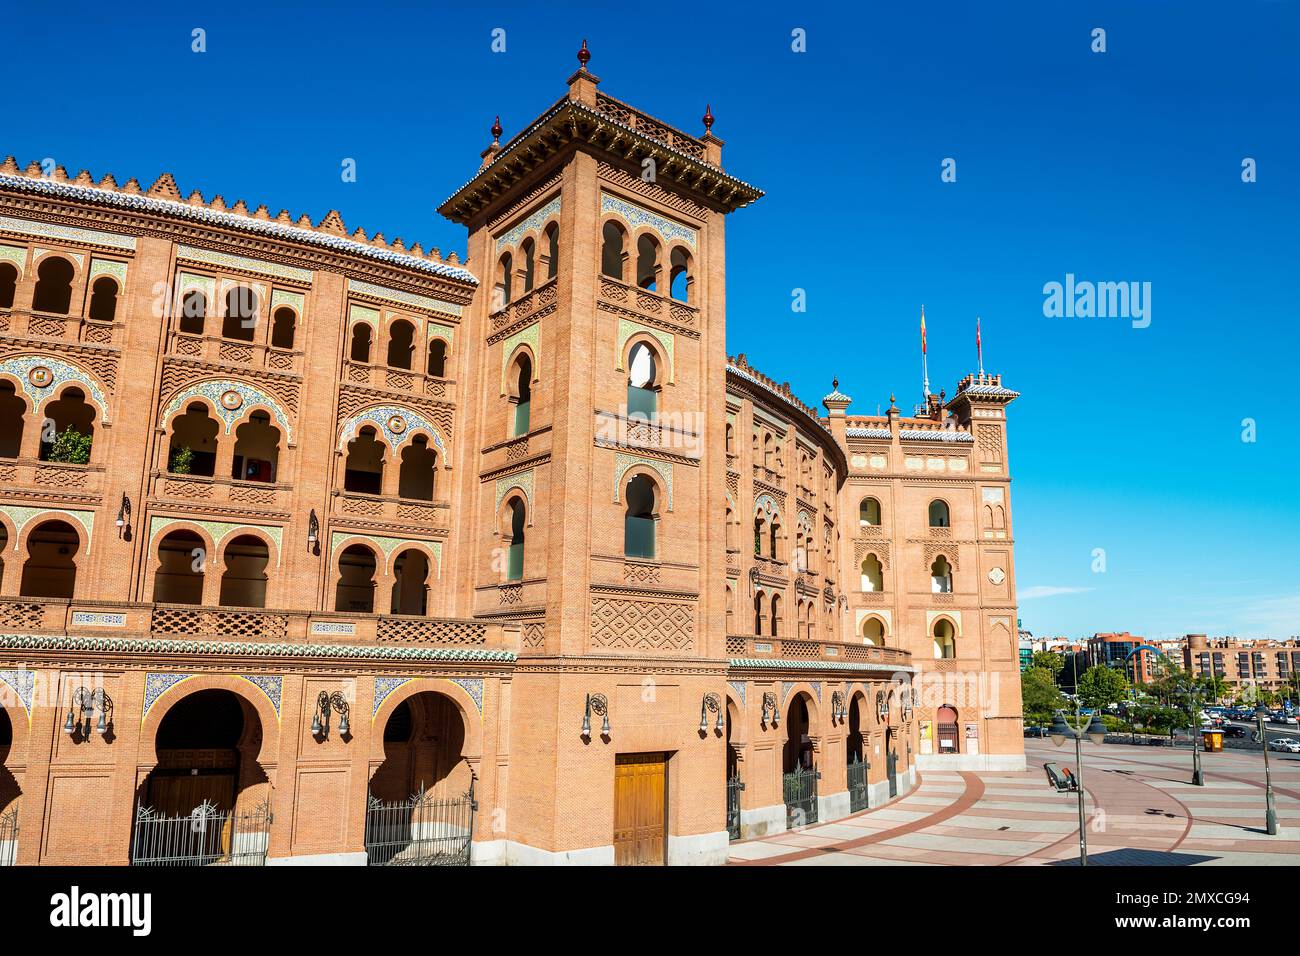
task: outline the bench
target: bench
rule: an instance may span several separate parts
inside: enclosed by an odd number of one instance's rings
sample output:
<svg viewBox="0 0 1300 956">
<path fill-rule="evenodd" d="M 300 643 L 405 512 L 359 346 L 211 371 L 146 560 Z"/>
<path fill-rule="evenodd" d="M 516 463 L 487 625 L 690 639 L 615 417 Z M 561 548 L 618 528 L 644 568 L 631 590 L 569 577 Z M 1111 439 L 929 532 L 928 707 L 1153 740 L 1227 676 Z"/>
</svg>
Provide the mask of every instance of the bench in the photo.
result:
<svg viewBox="0 0 1300 956">
<path fill-rule="evenodd" d="M 1079 789 L 1077 780 L 1068 768 L 1062 771 L 1053 763 L 1047 761 L 1043 766 L 1050 784 L 1059 792 L 1075 792 Z"/>
</svg>

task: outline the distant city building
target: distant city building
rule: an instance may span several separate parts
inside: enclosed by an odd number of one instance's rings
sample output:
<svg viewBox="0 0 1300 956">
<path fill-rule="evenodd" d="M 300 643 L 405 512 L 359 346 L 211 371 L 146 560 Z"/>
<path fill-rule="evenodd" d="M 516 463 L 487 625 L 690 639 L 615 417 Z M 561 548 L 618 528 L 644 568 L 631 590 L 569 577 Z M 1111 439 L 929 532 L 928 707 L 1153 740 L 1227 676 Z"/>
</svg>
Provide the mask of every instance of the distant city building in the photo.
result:
<svg viewBox="0 0 1300 956">
<path fill-rule="evenodd" d="M 1265 639 L 1249 640 L 1227 637 L 1210 639 L 1205 634 L 1189 634 L 1183 642 L 1182 657 L 1184 666 L 1189 672 L 1199 676 L 1216 675 L 1237 692 L 1249 686 L 1264 690 L 1278 690 L 1290 683 L 1293 674 L 1300 670 L 1300 639 L 1274 640 Z"/>
<path fill-rule="evenodd" d="M 1153 654 L 1147 641 L 1140 636 L 1133 635 L 1126 631 L 1121 633 L 1098 633 L 1089 639 L 1087 648 L 1090 664 L 1110 667 L 1123 670 L 1131 683 L 1149 683 L 1153 677 Z"/>
</svg>

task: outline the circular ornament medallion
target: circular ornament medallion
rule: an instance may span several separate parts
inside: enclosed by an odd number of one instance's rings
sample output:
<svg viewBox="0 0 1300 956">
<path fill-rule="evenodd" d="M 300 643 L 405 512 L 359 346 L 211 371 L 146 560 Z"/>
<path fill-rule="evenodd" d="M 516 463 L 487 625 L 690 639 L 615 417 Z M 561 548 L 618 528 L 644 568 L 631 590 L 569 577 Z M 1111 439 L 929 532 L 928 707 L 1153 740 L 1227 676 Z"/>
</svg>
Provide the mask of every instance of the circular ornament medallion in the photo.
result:
<svg viewBox="0 0 1300 956">
<path fill-rule="evenodd" d="M 53 372 L 47 366 L 35 366 L 29 370 L 29 381 L 34 387 L 43 388 L 51 384 L 54 378 Z"/>
<path fill-rule="evenodd" d="M 995 585 L 1000 585 L 1005 581 L 1006 577 L 1005 573 L 1001 568 L 995 567 L 989 571 L 988 576 L 989 581 Z"/>
<path fill-rule="evenodd" d="M 389 430 L 395 434 L 401 434 L 406 430 L 407 424 L 401 415 L 394 415 L 389 418 L 388 423 Z"/>
<path fill-rule="evenodd" d="M 233 411 L 237 409 L 243 405 L 243 397 L 239 392 L 232 389 L 223 393 L 220 398 L 220 402 L 225 409 Z"/>
</svg>

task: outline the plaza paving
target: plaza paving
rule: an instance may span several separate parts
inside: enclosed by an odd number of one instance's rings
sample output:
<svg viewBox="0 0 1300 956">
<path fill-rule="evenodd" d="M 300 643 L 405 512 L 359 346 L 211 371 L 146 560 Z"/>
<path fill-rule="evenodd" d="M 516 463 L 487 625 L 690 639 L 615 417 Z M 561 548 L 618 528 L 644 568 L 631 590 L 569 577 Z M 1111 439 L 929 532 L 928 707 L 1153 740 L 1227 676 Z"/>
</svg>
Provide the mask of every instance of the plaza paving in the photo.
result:
<svg viewBox="0 0 1300 956">
<path fill-rule="evenodd" d="M 1025 740 L 1028 771 L 987 773 L 924 771 L 916 791 L 882 806 L 839 821 L 731 845 L 731 863 L 750 865 L 1078 865 L 1077 798 L 1073 793 L 1057 793 L 1048 786 L 1041 764 L 1049 760 L 1062 767 L 1075 767 L 1073 747 L 1056 749 L 1049 741 Z M 1280 828 L 1277 836 L 1266 835 L 1263 754 L 1231 751 L 1202 755 L 1206 786 L 1191 785 L 1191 750 L 1085 744 L 1084 763 L 1089 865 L 1300 865 L 1300 757 L 1275 752 L 1269 755 Z"/>
</svg>

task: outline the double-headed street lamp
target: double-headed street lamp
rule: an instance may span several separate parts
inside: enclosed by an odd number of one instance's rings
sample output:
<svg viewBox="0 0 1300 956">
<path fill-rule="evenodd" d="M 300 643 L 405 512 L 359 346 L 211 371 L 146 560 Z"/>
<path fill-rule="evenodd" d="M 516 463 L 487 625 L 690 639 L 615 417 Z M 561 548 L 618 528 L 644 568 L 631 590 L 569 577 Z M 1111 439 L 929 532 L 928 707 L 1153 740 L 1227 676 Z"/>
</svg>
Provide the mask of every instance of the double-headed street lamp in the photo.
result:
<svg viewBox="0 0 1300 956">
<path fill-rule="evenodd" d="M 1265 726 L 1265 722 L 1268 712 L 1262 701 L 1258 701 L 1255 713 L 1258 726 L 1258 737 L 1263 746 L 1266 783 L 1266 829 L 1269 836 L 1278 834 L 1278 825 L 1274 794 L 1271 785 L 1271 778 L 1268 755 L 1268 744 Z"/>
<path fill-rule="evenodd" d="M 1057 711 L 1048 735 L 1056 746 L 1063 746 L 1067 739 L 1074 740 L 1076 752 L 1076 777 L 1078 801 L 1080 860 L 1082 866 L 1087 866 L 1087 852 L 1081 743 L 1085 735 L 1095 743 L 1102 743 L 1106 733 L 1105 725 L 1095 712 L 1085 725 L 1085 717 L 1077 711 L 1072 720 L 1068 721 L 1062 711 Z"/>
<path fill-rule="evenodd" d="M 1199 751 L 1200 723 L 1198 702 L 1199 698 L 1199 689 L 1194 682 L 1183 683 L 1179 688 L 1187 697 L 1189 703 L 1190 723 L 1192 732 L 1193 754 L 1193 767 L 1192 784 L 1198 786 L 1204 786 Z"/>
</svg>

